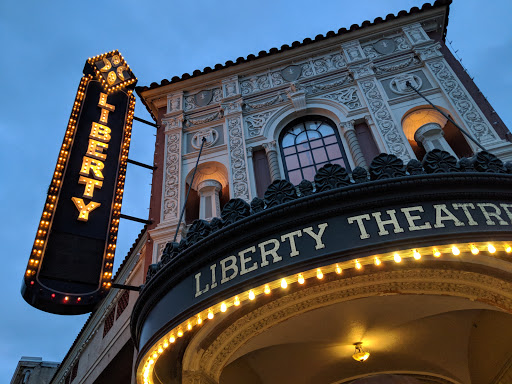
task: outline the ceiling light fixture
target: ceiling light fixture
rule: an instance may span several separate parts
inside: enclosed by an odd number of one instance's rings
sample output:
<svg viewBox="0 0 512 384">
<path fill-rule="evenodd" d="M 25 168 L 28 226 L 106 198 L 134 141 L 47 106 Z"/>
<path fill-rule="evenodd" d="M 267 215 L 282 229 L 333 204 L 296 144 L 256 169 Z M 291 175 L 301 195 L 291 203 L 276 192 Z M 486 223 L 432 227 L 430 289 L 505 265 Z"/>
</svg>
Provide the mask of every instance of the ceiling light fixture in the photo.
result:
<svg viewBox="0 0 512 384">
<path fill-rule="evenodd" d="M 353 359 L 357 361 L 362 362 L 366 361 L 370 355 L 371 354 L 367 351 L 364 351 L 363 347 L 362 346 L 362 342 L 358 342 L 354 344 L 355 348 L 355 351 L 353 355 L 352 354 Z"/>
</svg>

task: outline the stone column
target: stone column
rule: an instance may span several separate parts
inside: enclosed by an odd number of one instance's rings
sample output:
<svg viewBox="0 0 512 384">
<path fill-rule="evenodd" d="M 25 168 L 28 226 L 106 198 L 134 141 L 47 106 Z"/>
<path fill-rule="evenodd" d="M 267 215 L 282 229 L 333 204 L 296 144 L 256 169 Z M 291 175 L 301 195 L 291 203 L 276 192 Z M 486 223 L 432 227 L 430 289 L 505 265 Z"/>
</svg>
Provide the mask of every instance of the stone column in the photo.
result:
<svg viewBox="0 0 512 384">
<path fill-rule="evenodd" d="M 263 147 L 265 150 L 269 166 L 271 182 L 281 179 L 281 178 L 277 154 L 276 141 L 271 142 L 263 143 Z"/>
<path fill-rule="evenodd" d="M 221 216 L 220 207 L 220 202 L 219 193 L 222 189 L 222 184 L 218 181 L 211 179 L 200 181 L 197 187 L 200 197 L 200 201 L 199 218 L 201 219 L 210 221 L 212 218 Z"/>
<path fill-rule="evenodd" d="M 434 149 L 439 149 L 447 152 L 451 154 L 452 156 L 457 157 L 453 150 L 447 142 L 444 137 L 444 133 L 441 126 L 438 123 L 432 122 L 423 125 L 414 133 L 414 137 L 415 141 L 422 145 L 427 153 L 428 152 Z"/>
<path fill-rule="evenodd" d="M 247 155 L 247 165 L 248 169 L 250 186 L 251 196 L 257 196 L 255 177 L 254 170 L 253 156 L 253 152 L 254 148 L 252 147 L 246 147 Z"/>
<path fill-rule="evenodd" d="M 359 142 L 356 135 L 354 126 L 355 120 L 350 121 L 346 122 L 340 124 L 340 127 L 347 141 L 348 146 L 356 167 L 358 166 L 366 168 L 367 166 L 366 161 L 360 147 Z"/>
</svg>

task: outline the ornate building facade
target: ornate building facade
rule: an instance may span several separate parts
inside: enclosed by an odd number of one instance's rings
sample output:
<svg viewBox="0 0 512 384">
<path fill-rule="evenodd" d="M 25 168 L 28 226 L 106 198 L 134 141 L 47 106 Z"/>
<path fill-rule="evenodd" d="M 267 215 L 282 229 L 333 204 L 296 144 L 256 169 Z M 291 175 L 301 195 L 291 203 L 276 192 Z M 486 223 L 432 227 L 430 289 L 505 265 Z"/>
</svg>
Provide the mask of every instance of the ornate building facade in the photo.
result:
<svg viewBox="0 0 512 384">
<path fill-rule="evenodd" d="M 511 210 L 512 146 L 510 133 L 444 44 L 450 1 L 441 1 L 405 12 L 298 42 L 201 70 L 136 89 L 158 126 L 154 160 L 155 167 L 148 224 L 120 269 L 115 282 L 144 287 L 140 293 L 114 290 L 91 316 L 53 378 L 53 383 L 225 383 L 505 383 L 512 376 L 511 337 L 501 331 L 512 325 Z M 179 225 L 181 209 L 190 188 L 183 221 Z M 172 242 L 177 230 L 180 242 Z"/>
</svg>

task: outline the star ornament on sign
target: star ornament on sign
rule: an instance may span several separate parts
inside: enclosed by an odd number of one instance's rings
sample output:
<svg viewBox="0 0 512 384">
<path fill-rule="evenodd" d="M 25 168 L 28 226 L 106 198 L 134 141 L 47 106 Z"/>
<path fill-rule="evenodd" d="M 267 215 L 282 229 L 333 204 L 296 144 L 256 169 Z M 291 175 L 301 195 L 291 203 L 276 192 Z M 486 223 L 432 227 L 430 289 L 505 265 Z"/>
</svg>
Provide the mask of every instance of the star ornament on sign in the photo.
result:
<svg viewBox="0 0 512 384">
<path fill-rule="evenodd" d="M 87 63 L 93 67 L 96 78 L 101 82 L 103 87 L 107 93 L 111 93 L 120 90 L 137 81 L 136 77 L 135 77 L 121 54 L 116 50 L 88 59 Z"/>
</svg>

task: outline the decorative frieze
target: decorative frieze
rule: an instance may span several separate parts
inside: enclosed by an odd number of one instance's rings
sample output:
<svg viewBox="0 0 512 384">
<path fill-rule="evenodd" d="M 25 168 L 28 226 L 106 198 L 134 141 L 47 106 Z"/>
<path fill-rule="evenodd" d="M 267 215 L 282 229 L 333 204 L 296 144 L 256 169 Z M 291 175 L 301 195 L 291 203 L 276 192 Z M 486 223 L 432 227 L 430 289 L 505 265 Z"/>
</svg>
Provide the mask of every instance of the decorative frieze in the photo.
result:
<svg viewBox="0 0 512 384">
<path fill-rule="evenodd" d="M 380 65 L 374 65 L 373 68 L 376 74 L 384 74 L 405 69 L 406 68 L 411 66 L 420 64 L 420 60 L 413 54 L 408 55 L 397 60 L 389 61 L 385 63 L 381 63 Z"/>
<path fill-rule="evenodd" d="M 346 67 L 346 61 L 342 54 L 338 52 L 334 52 L 319 56 L 315 56 L 293 64 L 290 64 L 282 68 L 254 75 L 240 80 L 240 86 L 241 94 L 245 96 L 289 83 L 338 70 Z"/>
<path fill-rule="evenodd" d="M 360 79 L 364 77 L 374 75 L 374 73 L 372 63 L 368 62 L 364 63 L 350 66 L 349 70 L 350 70 L 355 80 Z"/>
<path fill-rule="evenodd" d="M 379 130 L 382 137 L 388 150 L 388 152 L 400 158 L 405 162 L 409 161 L 412 158 L 405 144 L 405 137 L 401 129 L 397 127 L 378 87 L 376 79 L 369 79 L 361 81 L 360 85 L 369 108 L 376 125 Z"/>
<path fill-rule="evenodd" d="M 262 133 L 263 128 L 269 119 L 278 109 L 273 109 L 275 110 L 271 110 L 259 113 L 253 114 L 249 116 L 245 117 L 246 126 L 247 128 L 247 132 L 249 137 L 253 137 L 260 136 Z"/>
<path fill-rule="evenodd" d="M 167 96 L 167 113 L 171 113 L 182 112 L 183 108 L 183 92 L 176 92 L 178 93 L 174 93 Z"/>
<path fill-rule="evenodd" d="M 227 78 L 222 81 L 223 95 L 224 98 L 228 98 L 236 96 L 238 96 L 240 93 L 239 85 L 238 80 L 238 76 L 234 76 Z"/>
<path fill-rule="evenodd" d="M 442 57 L 443 55 L 440 51 L 441 47 L 441 43 L 434 43 L 436 44 L 429 45 L 427 46 L 414 48 L 414 50 L 420 57 L 424 61 L 429 59 L 438 57 Z"/>
<path fill-rule="evenodd" d="M 215 88 L 208 90 L 203 90 L 193 95 L 189 95 L 184 98 L 184 110 L 187 111 L 206 106 L 212 104 L 220 102 L 222 98 L 222 92 L 221 88 Z"/>
<path fill-rule="evenodd" d="M 244 140 L 242 126 L 242 119 L 241 115 L 226 118 L 227 119 L 229 142 L 229 154 L 231 169 L 231 174 L 233 189 L 233 198 L 240 198 L 249 201 L 248 173 L 246 164 Z"/>
<path fill-rule="evenodd" d="M 279 94 L 277 95 L 272 97 L 264 100 L 252 103 L 250 103 L 246 101 L 243 108 L 249 111 L 252 109 L 259 109 L 267 107 L 284 101 L 282 96 Z"/>
<path fill-rule="evenodd" d="M 463 119 L 464 123 L 472 135 L 481 143 L 496 141 L 500 139 L 494 130 L 488 124 L 482 114 L 477 108 L 474 103 L 458 80 L 449 68 L 444 59 L 440 59 L 427 62 L 428 66 L 436 78 L 461 118 Z"/>
<path fill-rule="evenodd" d="M 313 85 L 313 89 L 321 91 L 325 91 L 334 88 L 347 84 L 353 81 L 351 77 L 348 75 L 341 77 L 334 81 L 320 84 L 315 84 Z"/>
<path fill-rule="evenodd" d="M 333 100 L 346 106 L 350 110 L 358 109 L 362 107 L 361 101 L 360 101 L 358 96 L 356 87 L 349 87 L 351 88 L 341 90 L 333 93 L 322 96 L 322 98 Z"/>
<path fill-rule="evenodd" d="M 389 37 L 381 39 L 377 41 L 366 44 L 362 46 L 362 49 L 366 58 L 374 59 L 397 52 L 403 51 L 411 49 L 411 45 L 409 43 L 406 38 L 400 35 L 400 36 Z"/>
<path fill-rule="evenodd" d="M 186 127 L 190 127 L 194 125 L 199 125 L 208 123 L 222 118 L 223 116 L 222 111 L 217 112 L 201 116 L 197 118 L 187 118 L 186 123 Z"/>
<path fill-rule="evenodd" d="M 179 210 L 179 189 L 180 185 L 179 181 L 181 152 L 181 130 L 175 130 L 173 131 L 166 132 L 166 151 L 165 174 L 163 204 L 163 221 L 169 221 L 178 220 Z"/>
<path fill-rule="evenodd" d="M 412 89 L 407 86 L 408 81 L 415 89 L 421 89 L 423 83 L 422 79 L 418 76 L 414 74 L 401 74 L 392 78 L 389 84 L 389 87 L 394 93 L 402 95 L 414 92 Z"/>
</svg>

